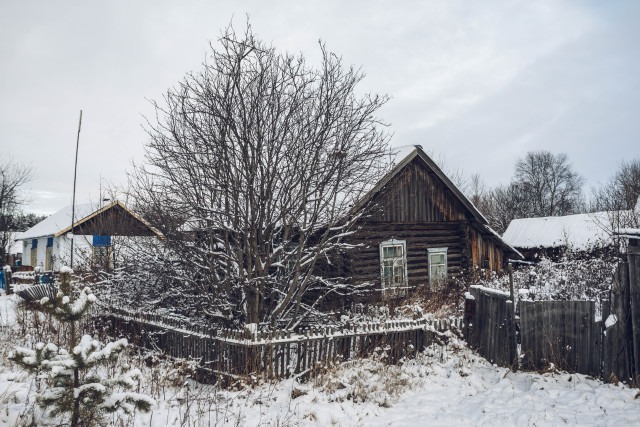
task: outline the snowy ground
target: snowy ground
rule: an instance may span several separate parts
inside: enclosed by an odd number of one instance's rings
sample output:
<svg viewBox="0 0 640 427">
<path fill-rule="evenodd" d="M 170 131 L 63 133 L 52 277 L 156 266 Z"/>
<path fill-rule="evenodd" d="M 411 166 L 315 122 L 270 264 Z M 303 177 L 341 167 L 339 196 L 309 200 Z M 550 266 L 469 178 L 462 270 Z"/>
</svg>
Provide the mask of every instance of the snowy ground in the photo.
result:
<svg viewBox="0 0 640 427">
<path fill-rule="evenodd" d="M 184 425 L 319 425 L 363 426 L 472 425 L 640 425 L 640 390 L 602 383 L 578 374 L 556 373 L 513 373 L 507 369 L 494 367 L 468 350 L 462 342 L 452 337 L 447 345 L 429 348 L 416 359 L 407 361 L 402 366 L 390 366 L 375 358 L 346 363 L 330 369 L 317 379 L 303 383 L 293 379 L 230 391 L 219 390 L 212 386 L 203 386 L 188 380 L 179 364 L 160 363 L 149 368 L 132 355 L 127 362 L 133 364 L 137 361 L 145 376 L 142 392 L 150 394 L 159 402 L 151 414 L 109 419 L 111 425 L 163 426 Z M 15 339 L 15 316 L 12 312 L 16 297 L 1 296 L 0 301 L 0 322 L 3 342 L 0 354 L 0 425 L 14 425 L 26 408 L 33 380 L 6 362 L 6 353 Z M 48 421 L 36 411 L 36 424 L 44 424 Z"/>
</svg>

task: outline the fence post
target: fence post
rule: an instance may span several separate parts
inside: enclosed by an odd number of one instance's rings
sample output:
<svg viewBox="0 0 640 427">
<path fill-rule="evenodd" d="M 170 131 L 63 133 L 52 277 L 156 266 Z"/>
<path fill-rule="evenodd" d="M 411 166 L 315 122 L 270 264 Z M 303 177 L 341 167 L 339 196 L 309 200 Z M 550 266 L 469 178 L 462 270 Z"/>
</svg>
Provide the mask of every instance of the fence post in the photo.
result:
<svg viewBox="0 0 640 427">
<path fill-rule="evenodd" d="M 632 348 L 634 372 L 631 373 L 634 380 L 636 379 L 640 380 L 640 245 L 639 247 L 640 239 L 636 238 L 630 238 L 629 241 L 627 254 L 629 270 L 629 288 L 630 314 L 632 338 L 631 344 Z"/>
<path fill-rule="evenodd" d="M 513 372 L 517 371 L 518 367 L 517 343 L 516 339 L 515 316 L 514 304 L 513 300 L 508 300 L 510 301 L 506 301 L 506 322 L 507 346 L 508 346 L 507 350 L 508 362 Z"/>
<path fill-rule="evenodd" d="M 477 322 L 480 309 L 479 304 L 479 292 L 478 288 L 471 287 L 465 299 L 464 329 L 464 335 L 468 343 L 471 348 L 476 348 L 478 344 L 478 327 Z M 436 327 L 435 321 L 433 322 L 434 330 Z"/>
</svg>

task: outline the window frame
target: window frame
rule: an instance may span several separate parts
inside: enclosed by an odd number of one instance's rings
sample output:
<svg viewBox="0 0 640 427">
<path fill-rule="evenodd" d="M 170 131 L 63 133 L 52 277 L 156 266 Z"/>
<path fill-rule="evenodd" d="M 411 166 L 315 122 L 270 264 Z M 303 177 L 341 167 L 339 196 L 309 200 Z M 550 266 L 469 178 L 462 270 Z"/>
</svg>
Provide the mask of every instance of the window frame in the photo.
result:
<svg viewBox="0 0 640 427">
<path fill-rule="evenodd" d="M 383 295 L 393 292 L 394 295 L 404 295 L 408 284 L 407 257 L 406 242 L 405 240 L 391 239 L 381 242 L 379 245 L 379 257 L 380 267 L 381 283 Z M 385 277 L 385 267 L 390 267 L 385 265 L 385 260 L 392 260 L 393 264 L 391 266 L 391 278 L 394 278 L 393 274 L 396 267 L 396 262 L 400 261 L 402 264 L 402 271 L 403 273 L 402 282 L 397 284 L 393 284 L 393 279 L 391 280 L 391 284 L 387 287 Z M 393 247 L 398 246 L 402 248 L 402 253 L 401 257 L 385 258 L 384 255 L 384 248 L 389 247 Z"/>
<path fill-rule="evenodd" d="M 45 253 L 45 271 L 52 271 L 53 269 L 53 237 L 48 237 L 47 239 L 47 243 Z"/>
<path fill-rule="evenodd" d="M 37 261 L 38 243 L 38 239 L 32 239 L 30 255 L 30 265 L 33 267 L 37 267 Z"/>
<path fill-rule="evenodd" d="M 98 268 L 103 269 L 108 272 L 112 270 L 113 266 L 112 261 L 112 235 L 93 235 L 92 250 L 92 264 L 93 268 Z"/>
<path fill-rule="evenodd" d="M 448 278 L 448 247 L 440 247 L 438 248 L 427 248 L 428 271 L 429 275 L 429 281 L 430 285 L 434 284 L 440 281 L 446 281 Z M 432 267 L 436 266 L 439 265 L 444 265 L 444 276 L 435 278 L 432 273 Z M 432 262 L 432 257 L 438 255 L 444 255 L 444 263 L 436 263 L 435 266 Z"/>
</svg>

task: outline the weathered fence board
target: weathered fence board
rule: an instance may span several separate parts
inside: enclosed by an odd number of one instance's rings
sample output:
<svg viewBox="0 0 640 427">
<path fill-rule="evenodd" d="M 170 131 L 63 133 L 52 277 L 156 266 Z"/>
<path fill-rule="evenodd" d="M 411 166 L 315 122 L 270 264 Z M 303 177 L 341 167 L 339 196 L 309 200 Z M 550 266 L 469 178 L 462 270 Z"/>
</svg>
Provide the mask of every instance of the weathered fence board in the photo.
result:
<svg viewBox="0 0 640 427">
<path fill-rule="evenodd" d="M 180 324 L 176 320 L 150 314 L 135 316 L 112 312 L 95 316 L 96 320 L 106 327 L 110 333 L 123 335 L 134 345 L 149 349 L 157 349 L 174 358 L 197 359 L 203 369 L 216 375 L 277 378 L 324 369 L 333 364 L 356 357 L 378 354 L 391 363 L 395 363 L 404 357 L 409 357 L 442 338 L 445 331 L 462 329 L 462 319 L 438 321 L 423 319 L 411 321 L 394 321 L 354 325 L 337 330 L 332 328 L 306 329 L 302 335 L 296 335 L 289 331 L 273 331 L 267 334 L 228 330 L 214 331 Z"/>
<path fill-rule="evenodd" d="M 633 378 L 640 381 L 640 248 L 638 239 L 630 239 L 627 254 L 630 281 L 629 282 L 629 302 L 631 330 L 631 335 L 633 351 L 633 361 L 634 371 L 631 373 Z"/>
<path fill-rule="evenodd" d="M 465 325 L 464 329 L 469 345 L 489 361 L 503 367 L 509 367 L 513 369 L 517 368 L 517 346 L 516 342 L 513 303 L 509 298 L 508 294 L 483 288 L 478 286 L 471 286 L 470 295 L 467 300 L 467 304 L 475 309 L 465 309 Z"/>
<path fill-rule="evenodd" d="M 630 239 L 626 262 L 621 262 L 618 267 L 612 287 L 610 297 L 610 303 L 603 308 L 603 318 L 607 324 L 603 340 L 603 379 L 610 381 L 620 381 L 640 383 L 640 259 L 640 248 L 637 243 L 637 239 Z"/>
<path fill-rule="evenodd" d="M 521 359 L 521 367 L 528 369 L 544 369 L 552 362 L 558 369 L 598 376 L 600 375 L 601 345 L 601 321 L 595 321 L 595 301 L 520 301 Z"/>
</svg>

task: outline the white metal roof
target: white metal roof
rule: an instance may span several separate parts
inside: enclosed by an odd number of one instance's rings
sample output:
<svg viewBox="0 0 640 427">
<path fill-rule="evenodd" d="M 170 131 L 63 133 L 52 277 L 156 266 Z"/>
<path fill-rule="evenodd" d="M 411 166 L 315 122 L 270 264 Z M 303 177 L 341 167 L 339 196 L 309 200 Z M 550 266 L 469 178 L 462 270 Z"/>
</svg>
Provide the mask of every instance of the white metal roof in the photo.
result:
<svg viewBox="0 0 640 427">
<path fill-rule="evenodd" d="M 610 212 L 596 212 L 592 213 L 553 217 L 525 218 L 512 220 L 503 236 L 505 242 L 517 248 L 549 248 L 565 246 L 580 250 L 606 246 L 612 243 L 613 226 L 612 221 L 618 213 Z"/>
<path fill-rule="evenodd" d="M 24 232 L 17 235 L 15 240 L 25 240 L 48 236 L 52 236 L 58 232 L 63 230 L 71 225 L 72 206 L 70 205 L 51 215 L 44 220 Z M 77 222 L 94 212 L 96 209 L 94 205 L 88 203 L 76 205 L 75 214 L 75 221 Z"/>
</svg>

